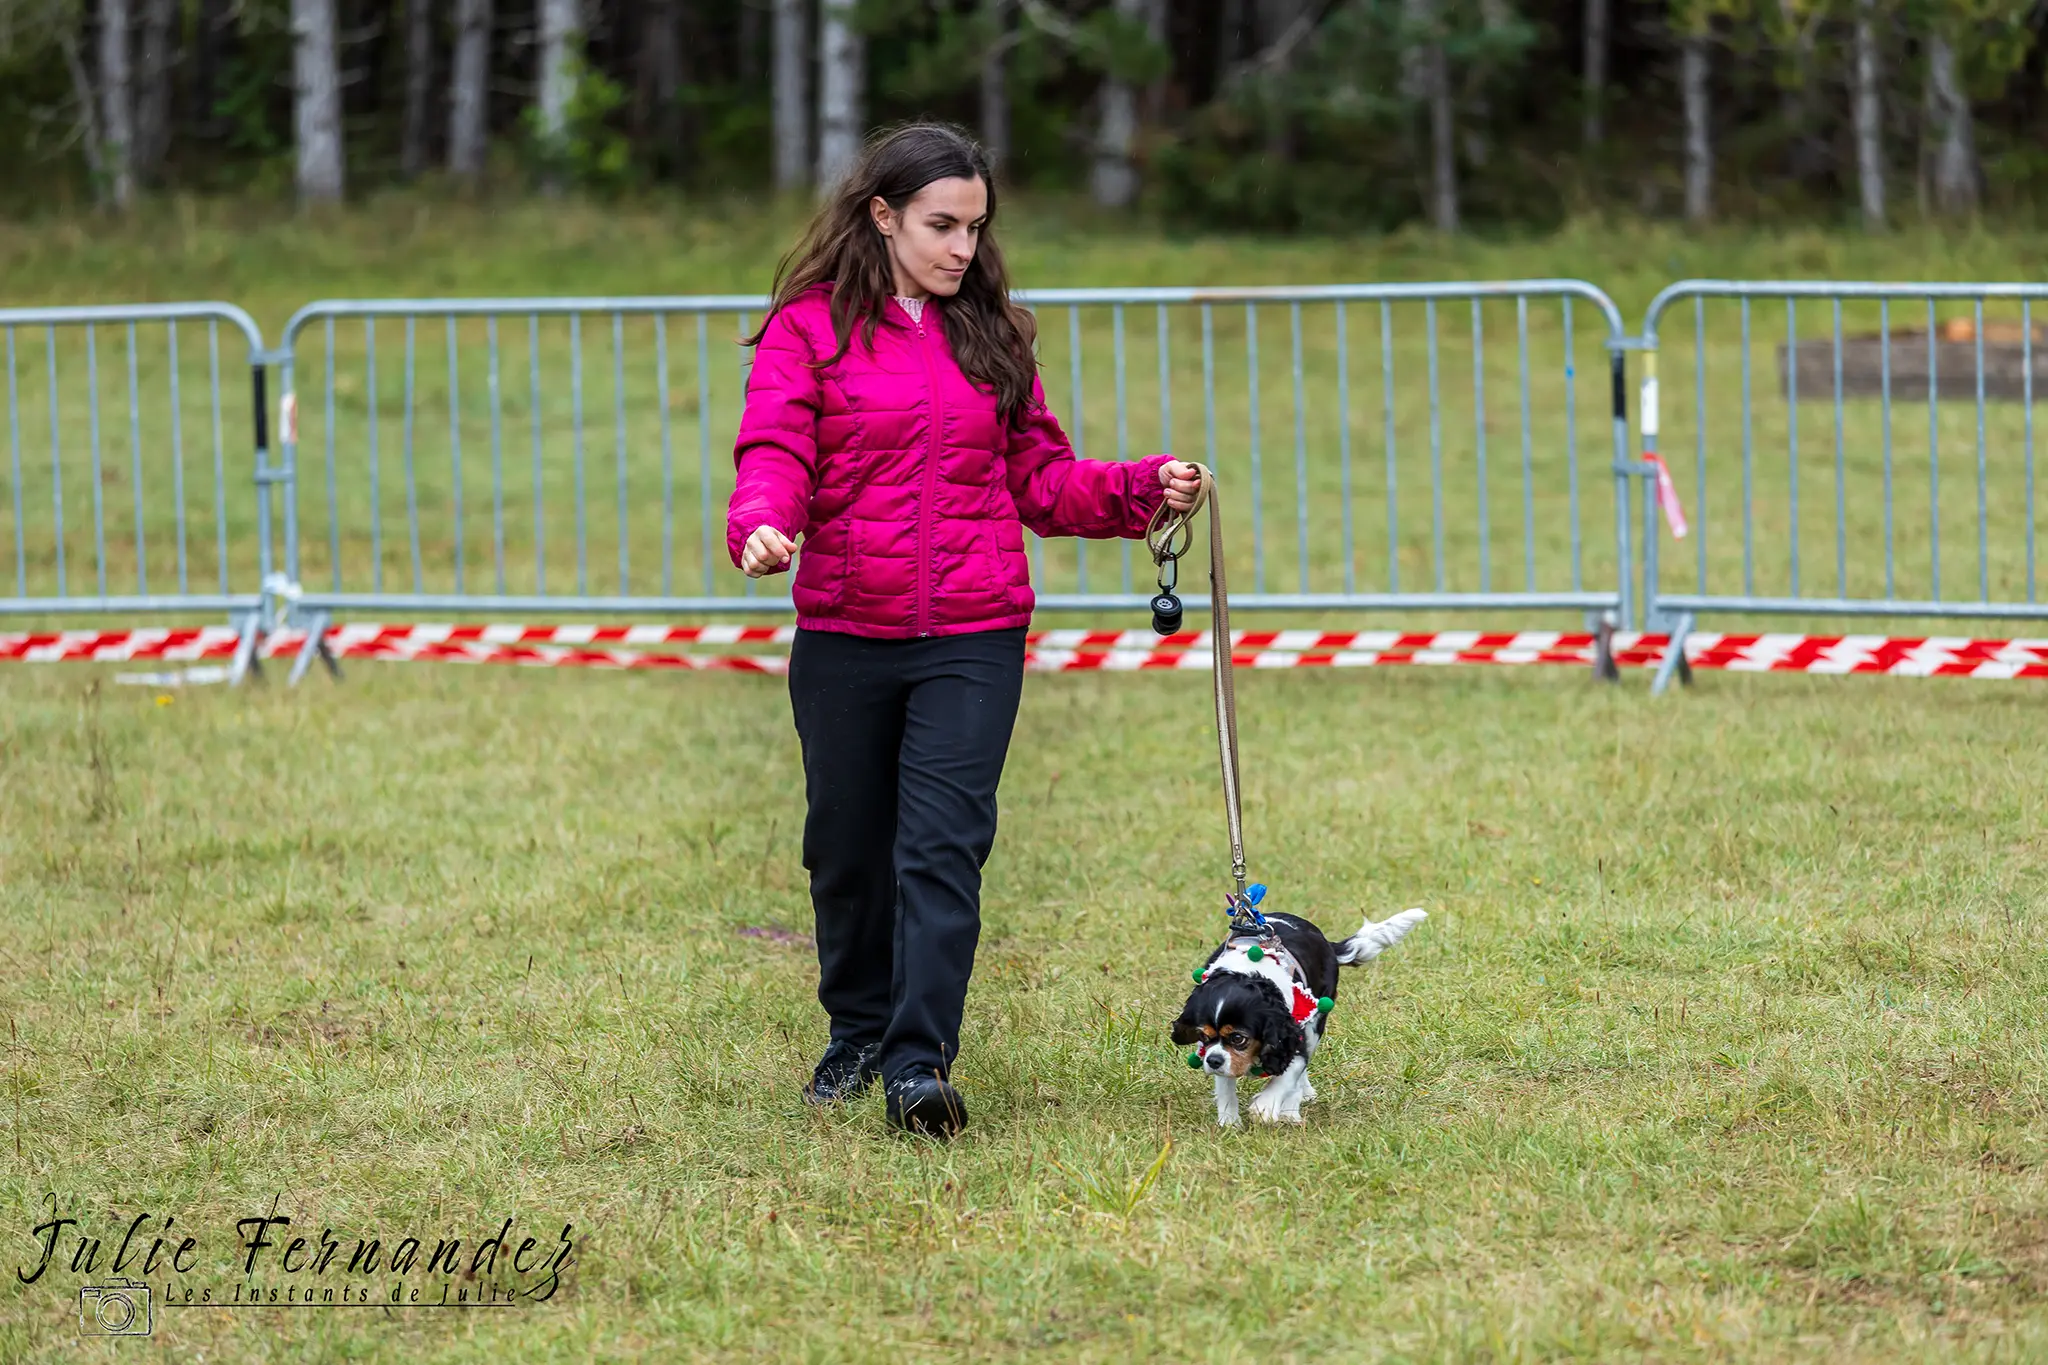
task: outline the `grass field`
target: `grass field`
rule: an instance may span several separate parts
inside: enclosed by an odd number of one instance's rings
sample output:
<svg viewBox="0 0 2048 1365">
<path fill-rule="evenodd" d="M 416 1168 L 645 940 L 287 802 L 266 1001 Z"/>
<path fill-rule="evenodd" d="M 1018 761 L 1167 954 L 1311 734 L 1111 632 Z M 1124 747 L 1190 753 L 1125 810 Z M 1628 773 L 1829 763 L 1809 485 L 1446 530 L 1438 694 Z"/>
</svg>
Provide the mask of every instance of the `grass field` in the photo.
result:
<svg viewBox="0 0 2048 1365">
<path fill-rule="evenodd" d="M 10 672 L 0 722 L 0 1009 L 7 1021 L 0 1157 L 11 1261 L 32 1268 L 50 1195 L 112 1245 L 138 1210 L 212 1232 L 191 1284 L 236 1282 L 234 1221 L 278 1211 L 341 1235 L 480 1236 L 510 1215 L 549 1244 L 566 1221 L 580 1242 L 559 1299 L 494 1315 L 167 1311 L 157 1333 L 180 1358 L 1072 1360 L 2027 1360 L 2048 1352 L 2041 929 L 2048 785 L 2035 755 L 2040 698 L 2017 685 L 1715 676 L 1674 706 L 1549 670 L 1253 676 L 1242 683 L 1254 869 L 1281 905 L 1339 924 L 1419 903 L 1433 918 L 1393 955 L 1347 980 L 1305 1129 L 1222 1133 L 1165 1030 L 1215 929 L 1222 869 L 1199 678 L 1041 678 L 1031 684 L 1010 769 L 960 1076 L 975 1122 L 950 1150 L 890 1138 L 876 1100 L 821 1116 L 796 1098 L 823 1033 L 807 949 L 741 931 L 808 928 L 796 844 L 800 783 L 782 689 L 772 681 L 360 667 L 340 691 L 87 695 L 87 670 Z M 0 1293 L 0 1357 L 127 1359 L 79 1338 L 65 1266 Z"/>
<path fill-rule="evenodd" d="M 1252 869 L 1283 907 L 1338 926 L 1420 904 L 1432 919 L 1383 961 L 1347 978 L 1305 1128 L 1224 1133 L 1165 1030 L 1217 929 L 1224 869 L 1205 681 L 1183 676 L 1032 678 L 1007 778 L 960 1076 L 975 1122 L 949 1149 L 890 1138 L 876 1100 L 818 1115 L 796 1097 L 823 1039 L 797 843 L 802 793 L 786 697 L 772 680 L 357 665 L 344 685 L 152 694 L 87 666 L 0 672 L 0 1242 L 0 1361 L 405 1359 L 2025 1361 L 2048 1358 L 2048 1124 L 2043 1085 L 2048 774 L 2038 760 L 2040 697 L 2026 684 L 1715 675 L 1663 703 L 1562 670 L 1400 670 L 1240 677 Z M 230 297 L 274 331 L 291 308 L 317 296 L 756 290 L 790 215 L 390 202 L 335 221 L 280 225 L 245 207 L 169 205 L 133 228 L 64 221 L 0 229 L 10 303 Z M 2039 258 L 2029 235 L 1703 237 L 1593 224 L 1528 243 L 1167 239 L 1038 208 L 1010 241 L 1027 285 L 1588 275 L 1635 320 L 1659 283 L 1685 275 L 2014 279 Z M 488 1237 L 575 1241 L 553 1300 L 479 1313 L 160 1308 L 153 1346 L 79 1336 L 77 1296 L 140 1213 L 198 1238 L 189 1274 L 146 1277 L 157 1291 L 242 1284 L 239 1221 L 278 1213 L 306 1238 Z M 52 1209 L 105 1243 L 93 1274 L 35 1269 Z M 1520 573 L 1520 496 L 1504 501 L 1494 572 Z M 1293 434 L 1282 388 L 1269 454 L 1291 480 Z M 1543 517 L 1541 568 L 1564 572 L 1556 517 Z M 255 1285 L 335 1284 L 281 1270 L 273 1247 Z M 1833 573 L 1832 529 L 1818 522 L 1808 572 Z M 1498 455 L 1520 469 L 1511 379 Z M 1740 571 L 1739 544 L 1717 534 L 1712 568 Z M 1598 468 L 1598 396 L 1580 429 Z M 1998 572 L 2014 583 L 2009 500 Z M 1833 449 L 1814 437 L 1821 503 Z"/>
</svg>

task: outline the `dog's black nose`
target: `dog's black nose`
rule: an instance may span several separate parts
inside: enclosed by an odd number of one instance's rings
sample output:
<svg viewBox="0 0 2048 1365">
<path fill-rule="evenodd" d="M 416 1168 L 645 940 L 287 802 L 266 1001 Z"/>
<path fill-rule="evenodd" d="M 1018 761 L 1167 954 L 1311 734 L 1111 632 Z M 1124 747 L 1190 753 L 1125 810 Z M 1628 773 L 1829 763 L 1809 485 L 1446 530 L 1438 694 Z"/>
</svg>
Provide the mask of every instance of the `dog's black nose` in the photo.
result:
<svg viewBox="0 0 2048 1365">
<path fill-rule="evenodd" d="M 1223 1054 L 1219 1052 L 1210 1052 L 1204 1059 L 1207 1066 L 1213 1070 L 1222 1070 L 1226 1060 Z"/>
</svg>

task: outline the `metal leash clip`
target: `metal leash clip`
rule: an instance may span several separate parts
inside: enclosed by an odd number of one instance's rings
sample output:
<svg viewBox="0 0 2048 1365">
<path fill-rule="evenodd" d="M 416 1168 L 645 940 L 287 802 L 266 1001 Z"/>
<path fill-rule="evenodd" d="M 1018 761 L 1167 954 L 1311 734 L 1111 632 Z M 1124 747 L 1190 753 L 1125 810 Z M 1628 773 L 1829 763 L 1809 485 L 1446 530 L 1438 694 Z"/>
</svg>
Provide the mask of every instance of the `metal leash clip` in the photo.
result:
<svg viewBox="0 0 2048 1365">
<path fill-rule="evenodd" d="M 1277 937 L 1277 932 L 1257 908 L 1268 890 L 1263 884 L 1252 884 L 1243 892 L 1226 896 L 1225 912 L 1231 922 L 1232 935 L 1256 936 L 1263 939 Z"/>
</svg>

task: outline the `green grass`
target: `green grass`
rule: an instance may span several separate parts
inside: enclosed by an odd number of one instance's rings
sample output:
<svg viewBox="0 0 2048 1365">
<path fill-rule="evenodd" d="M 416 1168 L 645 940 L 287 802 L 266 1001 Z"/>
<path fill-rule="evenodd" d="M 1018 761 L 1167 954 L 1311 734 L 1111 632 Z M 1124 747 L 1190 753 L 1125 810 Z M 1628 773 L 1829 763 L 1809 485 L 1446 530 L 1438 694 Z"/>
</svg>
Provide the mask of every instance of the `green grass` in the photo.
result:
<svg viewBox="0 0 2048 1365">
<path fill-rule="evenodd" d="M 17 670 L 0 679 L 1 1208 L 20 1264 L 52 1195 L 101 1235 L 147 1209 L 208 1231 L 200 1282 L 233 1283 L 234 1221 L 280 1208 L 306 1232 L 479 1236 L 509 1215 L 546 1240 L 573 1221 L 580 1246 L 560 1299 L 495 1315 L 171 1311 L 157 1330 L 181 1358 L 694 1359 L 2029 1360 L 2048 1350 L 2041 921 L 2048 852 L 2032 690 L 1970 683 L 1714 676 L 1674 705 L 1545 670 L 1251 676 L 1241 681 L 1253 865 L 1280 905 L 1338 925 L 1419 903 L 1433 918 L 1378 966 L 1348 976 L 1304 1129 L 1222 1132 L 1165 1030 L 1214 931 L 1223 867 L 1200 678 L 1034 679 L 1009 770 L 959 1077 L 975 1122 L 951 1149 L 891 1139 L 873 1097 L 841 1114 L 808 1112 L 796 1092 L 823 1037 L 809 952 L 738 931 L 806 928 L 796 748 L 775 682 L 359 666 L 342 689 L 87 696 L 89 670 Z M 75 1276 L 0 1291 L 0 1358 L 117 1359 L 75 1336 Z"/>
<path fill-rule="evenodd" d="M 1205 681 L 1181 676 L 1033 678 L 1009 769 L 960 1076 L 975 1123 L 950 1149 L 892 1140 L 875 1101 L 816 1115 L 796 1095 L 823 1038 L 808 948 L 741 930 L 807 931 L 798 761 L 781 686 L 767 680 L 360 665 L 344 685 L 151 695 L 85 667 L 0 672 L 0 1233 L 24 1269 L 52 1201 L 112 1245 L 136 1213 L 173 1214 L 202 1240 L 195 1284 L 232 1285 L 236 1219 L 287 1212 L 302 1235 L 480 1238 L 508 1217 L 547 1246 L 571 1222 L 578 1246 L 559 1298 L 494 1314 L 164 1310 L 156 1334 L 182 1359 L 290 1359 L 2033 1360 L 2048 1355 L 2042 930 L 2047 792 L 2032 688 L 1957 682 L 1715 675 L 1662 704 L 1561 669 L 1260 673 L 1240 679 L 1252 867 L 1283 906 L 1338 926 L 1419 903 L 1433 918 L 1344 989 L 1304 1129 L 1223 1133 L 1165 1030 L 1216 930 L 1223 869 Z M 758 290 L 796 211 L 386 202 L 338 219 L 295 223 L 244 205 L 167 204 L 127 227 L 66 220 L 0 230 L 10 303 L 229 297 L 275 334 L 292 307 L 317 296 Z M 1595 223 L 1529 242 L 1293 241 L 1163 237 L 1035 206 L 1008 243 L 1026 285 L 1586 276 L 1610 288 L 1632 324 L 1659 283 L 1684 275 L 2014 279 L 2039 259 L 2029 236 L 1705 236 Z M 120 1348 L 79 1337 L 70 1266 L 0 1289 L 0 1360 L 116 1359 Z M 1515 374 L 1488 370 L 1495 582 L 1512 585 L 1525 566 Z M 586 334 L 594 584 L 617 572 L 608 322 Z M 1282 365 L 1262 388 L 1270 585 L 1294 573 L 1292 394 Z M 116 546 L 134 511 L 121 336 L 104 333 L 101 497 Z M 660 571 L 643 519 L 659 419 L 646 369 L 628 378 L 630 569 Z M 189 578 L 214 574 L 209 417 L 184 385 Z M 1608 524 L 1600 385 L 1584 376 L 1578 417 L 1589 576 Z M 1352 318 L 1355 472 L 1380 471 L 1376 317 Z M 1442 317 L 1446 451 L 1471 470 L 1469 313 Z M 446 364 L 422 334 L 421 497 L 447 499 Z M 1311 401 L 1312 575 L 1335 578 L 1330 415 Z M 323 406 L 304 378 L 307 564 L 326 555 Z M 175 573 L 161 426 L 146 436 L 150 575 Z M 1689 345 L 1666 353 L 1666 445 L 1690 494 Z M 1787 426 L 1770 367 L 1780 314 L 1755 341 L 1757 450 L 1780 454 Z M 1475 587 L 1477 480 L 1447 492 L 1447 574 Z M 1832 505 L 1832 417 L 1803 430 L 1805 517 Z M 368 575 L 366 482 L 341 477 L 346 587 Z M 1386 571 L 1377 484 L 1355 484 L 1361 586 Z M 1553 474 L 1566 452 L 1557 384 L 1532 404 L 1532 462 Z M 1133 446 L 1155 401 L 1149 318 L 1132 317 Z M 1555 503 L 1539 504 L 1534 545 L 1546 586 L 1571 572 Z M 1427 393 L 1397 390 L 1401 459 L 1426 461 Z M 1433 572 L 1427 505 L 1404 503 L 1403 576 Z M 490 447 L 474 374 L 459 371 L 466 470 Z M 1741 572 L 1725 484 L 1715 483 L 1710 570 Z M 411 577 L 401 501 L 384 503 L 386 583 Z M 1085 371 L 1090 452 L 1116 448 L 1101 374 Z M 58 400 L 62 461 L 84 458 L 82 389 Z M 1941 435 L 1968 467 L 1942 506 L 1974 506 L 1974 427 Z M 491 585 L 489 522 L 465 522 L 470 590 Z M 1833 574 L 1832 525 L 1802 521 L 1807 573 Z M 422 571 L 451 572 L 448 521 L 425 523 Z M 2004 496 L 1996 573 L 2010 585 L 2020 525 Z M 1064 317 L 1049 332 L 1048 387 L 1065 404 Z M 1740 366 L 1723 319 L 1708 356 L 1720 384 Z M 1305 368 L 1327 387 L 1335 355 L 1307 326 Z M 1410 312 L 1395 355 L 1405 376 L 1427 361 Z M 1857 506 L 1850 550 L 1866 574 L 1874 514 Z M 338 474 L 362 473 L 366 444 L 337 431 Z M 1287 342 L 1285 310 L 1261 316 L 1269 366 Z M 1532 332 L 1554 370 L 1562 329 L 1532 311 Z M 1993 413 L 1993 458 L 2014 455 L 2011 407 Z M 1241 376 L 1240 323 L 1223 312 L 1218 345 Z M 137 385 L 168 403 L 167 372 L 143 355 Z M 91 540 L 68 542 L 70 574 L 94 572 Z M 1241 382 L 1218 422 L 1250 431 Z M 675 573 L 698 573 L 700 545 L 678 536 Z M 62 465 L 80 503 L 95 486 L 85 463 Z M 364 431 L 366 385 L 336 403 Z M 1514 335 L 1513 310 L 1484 317 L 1489 339 Z M 1945 573 L 1975 581 L 1970 539 Z M 1901 502 L 1903 537 L 1929 510 Z"/>
</svg>

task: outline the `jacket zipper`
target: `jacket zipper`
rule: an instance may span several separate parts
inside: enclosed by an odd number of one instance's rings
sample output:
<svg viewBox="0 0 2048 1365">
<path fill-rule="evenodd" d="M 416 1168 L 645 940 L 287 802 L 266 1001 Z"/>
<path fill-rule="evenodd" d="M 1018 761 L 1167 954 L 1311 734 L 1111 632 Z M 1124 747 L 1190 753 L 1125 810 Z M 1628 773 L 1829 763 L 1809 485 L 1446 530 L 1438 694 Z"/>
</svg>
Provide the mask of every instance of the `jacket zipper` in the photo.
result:
<svg viewBox="0 0 2048 1365">
<path fill-rule="evenodd" d="M 915 324 L 921 353 L 925 363 L 931 395 L 931 431 L 919 511 L 918 544 L 918 631 L 920 639 L 930 635 L 931 508 L 940 450 L 944 411 L 937 369 L 933 361 L 924 326 L 920 317 Z"/>
</svg>

